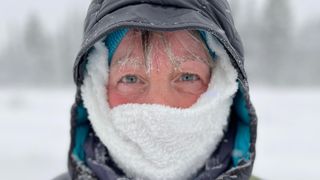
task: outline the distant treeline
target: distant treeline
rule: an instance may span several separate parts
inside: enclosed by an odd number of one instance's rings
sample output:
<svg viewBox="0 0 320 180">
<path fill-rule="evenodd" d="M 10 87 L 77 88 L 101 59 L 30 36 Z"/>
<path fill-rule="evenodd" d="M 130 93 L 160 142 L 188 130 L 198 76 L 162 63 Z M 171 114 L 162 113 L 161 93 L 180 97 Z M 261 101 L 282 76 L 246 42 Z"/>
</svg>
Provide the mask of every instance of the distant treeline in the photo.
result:
<svg viewBox="0 0 320 180">
<path fill-rule="evenodd" d="M 8 42 L 3 49 L 0 50 L 0 81 L 1 85 L 24 85 L 57 86 L 72 85 L 72 67 L 78 50 L 79 50 L 82 38 L 84 15 L 80 13 L 75 12 L 73 13 L 69 13 L 63 21 L 55 27 L 56 31 L 54 33 L 46 28 L 40 17 L 34 14 L 30 15 L 22 28 L 18 28 L 15 26 L 8 27 Z"/>
<path fill-rule="evenodd" d="M 243 41 L 245 48 L 246 67 L 250 82 L 254 84 L 264 85 L 283 86 L 287 85 L 294 86 L 320 86 L 320 45 L 320 17 L 305 24 L 303 28 L 297 29 L 293 18 L 292 17 L 293 13 L 290 4 L 291 0 L 267 0 L 262 11 L 258 12 L 255 6 L 256 0 L 249 0 L 243 1 L 235 0 L 231 0 L 231 3 L 236 24 Z M 72 85 L 72 68 L 77 52 L 79 49 L 82 37 L 84 14 L 80 13 L 72 13 L 67 15 L 64 21 L 57 25 L 59 30 L 53 33 L 48 31 L 41 20 L 37 15 L 31 15 L 22 28 L 17 28 L 13 26 L 8 27 L 9 34 L 8 35 L 9 42 L 0 51 L 0 85 Z"/>
<path fill-rule="evenodd" d="M 245 46 L 246 66 L 250 81 L 255 84 L 278 86 L 319 86 L 320 84 L 320 25 L 320 17 L 316 17 L 309 22 L 305 22 L 304 26 L 297 28 L 292 7 L 290 0 L 266 0 L 263 9 L 259 11 L 256 7 L 257 0 L 249 0 L 243 1 L 235 0 L 231 0 L 231 4 L 236 24 L 242 37 L 243 42 Z"/>
</svg>

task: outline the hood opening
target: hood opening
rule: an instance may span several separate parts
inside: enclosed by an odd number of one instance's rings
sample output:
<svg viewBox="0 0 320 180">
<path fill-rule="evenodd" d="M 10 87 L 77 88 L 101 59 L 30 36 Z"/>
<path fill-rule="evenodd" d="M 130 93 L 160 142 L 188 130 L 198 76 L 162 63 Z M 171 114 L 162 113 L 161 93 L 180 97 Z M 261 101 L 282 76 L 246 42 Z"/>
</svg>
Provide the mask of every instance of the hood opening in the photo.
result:
<svg viewBox="0 0 320 180">
<path fill-rule="evenodd" d="M 237 92 L 234 98 L 233 104 L 231 108 L 231 113 L 233 113 L 237 119 L 235 139 L 234 144 L 234 148 L 231 156 L 233 168 L 246 162 L 251 160 L 251 154 L 250 150 L 251 142 L 251 119 L 250 114 L 248 108 L 248 104 L 246 96 L 246 92 L 244 88 L 240 82 L 237 83 L 239 87 Z M 88 119 L 88 114 L 86 109 L 84 106 L 82 101 L 75 104 L 74 111 L 73 121 L 74 126 L 72 126 L 73 130 L 72 139 L 71 155 L 81 162 L 85 164 L 86 162 L 86 156 L 84 150 L 84 145 L 87 138 L 90 132 L 93 132 L 92 127 Z M 207 46 L 212 56 L 215 56 L 214 46 L 212 46 L 212 34 L 204 31 L 200 31 L 201 38 L 205 40 Z M 113 51 L 118 47 L 114 44 L 118 44 L 119 42 L 109 42 L 107 36 L 104 41 L 109 50 Z M 122 29 L 121 33 L 117 32 L 112 32 L 117 36 L 123 36 L 127 31 Z M 94 50 L 92 47 L 88 53 L 92 53 Z"/>
</svg>

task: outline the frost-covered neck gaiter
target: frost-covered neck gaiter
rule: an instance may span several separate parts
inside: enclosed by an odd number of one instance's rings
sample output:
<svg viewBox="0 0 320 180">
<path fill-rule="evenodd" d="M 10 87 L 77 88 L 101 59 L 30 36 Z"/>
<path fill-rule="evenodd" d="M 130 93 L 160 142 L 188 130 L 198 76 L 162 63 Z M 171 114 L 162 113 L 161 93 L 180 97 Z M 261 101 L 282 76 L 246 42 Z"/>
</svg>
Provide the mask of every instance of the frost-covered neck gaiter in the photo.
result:
<svg viewBox="0 0 320 180">
<path fill-rule="evenodd" d="M 221 57 L 217 60 L 217 64 L 213 70 L 210 84 L 207 91 L 199 97 L 198 101 L 189 108 L 184 109 L 176 108 L 155 104 L 124 104 L 110 109 L 106 97 L 107 92 L 106 85 L 108 82 L 108 65 L 106 61 L 108 55 L 108 51 L 102 43 L 95 44 L 95 51 L 89 55 L 88 59 L 87 70 L 83 84 L 81 88 L 84 104 L 88 111 L 90 121 L 96 134 L 107 148 L 114 162 L 125 172 L 127 176 L 136 179 L 170 179 L 174 180 L 190 178 L 199 170 L 214 151 L 221 140 L 223 136 L 223 131 L 227 127 L 231 104 L 235 93 L 237 89 L 237 84 L 236 80 L 237 76 L 236 70 L 232 66 L 227 54 L 222 47 L 216 53 Z"/>
</svg>

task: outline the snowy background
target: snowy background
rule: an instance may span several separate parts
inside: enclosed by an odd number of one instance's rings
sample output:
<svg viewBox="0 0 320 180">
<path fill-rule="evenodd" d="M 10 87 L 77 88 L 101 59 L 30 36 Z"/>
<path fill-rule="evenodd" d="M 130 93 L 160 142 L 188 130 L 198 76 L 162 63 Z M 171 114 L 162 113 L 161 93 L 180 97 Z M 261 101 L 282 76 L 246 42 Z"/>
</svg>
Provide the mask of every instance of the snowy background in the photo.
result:
<svg viewBox="0 0 320 180">
<path fill-rule="evenodd" d="M 71 71 L 74 58 L 80 44 L 83 19 L 90 0 L 61 0 L 51 1 L 29 0 L 14 0 L 1 2 L 0 11 L 1 20 L 0 26 L 0 178 L 5 180 L 28 179 L 39 180 L 52 178 L 67 169 L 67 155 L 69 143 L 69 127 L 70 109 L 74 100 L 75 88 L 72 83 L 72 75 Z M 254 174 L 263 179 L 279 180 L 290 179 L 308 179 L 315 180 L 320 179 L 319 171 L 320 151 L 319 131 L 320 123 L 320 63 L 318 59 L 320 55 L 320 0 L 245 0 L 241 1 L 231 0 L 235 21 L 242 36 L 246 49 L 246 64 L 251 84 L 251 96 L 259 118 L 258 129 L 257 156 L 254 170 Z"/>
</svg>

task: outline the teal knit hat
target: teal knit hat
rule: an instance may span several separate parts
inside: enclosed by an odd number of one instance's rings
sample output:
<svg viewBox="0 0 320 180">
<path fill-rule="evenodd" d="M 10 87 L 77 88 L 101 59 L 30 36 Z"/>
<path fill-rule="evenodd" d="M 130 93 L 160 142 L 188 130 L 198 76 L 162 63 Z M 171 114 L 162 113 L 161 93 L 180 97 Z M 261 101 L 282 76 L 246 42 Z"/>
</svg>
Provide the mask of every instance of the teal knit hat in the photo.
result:
<svg viewBox="0 0 320 180">
<path fill-rule="evenodd" d="M 106 46 L 109 51 L 108 56 L 108 63 L 110 66 L 112 58 L 121 41 L 124 37 L 128 31 L 128 29 L 126 28 L 121 28 L 123 29 L 119 29 L 115 31 L 114 31 L 107 36 L 104 42 Z M 209 48 L 207 44 L 207 40 L 206 33 L 203 31 L 198 30 L 202 40 L 204 41 L 207 48 L 210 52 L 212 59 L 215 59 L 216 55 L 216 53 Z"/>
<path fill-rule="evenodd" d="M 110 66 L 112 58 L 121 41 L 124 37 L 128 31 L 128 29 L 119 29 L 109 34 L 106 38 L 104 42 L 108 50 L 109 50 L 108 55 L 108 63 Z"/>
</svg>

